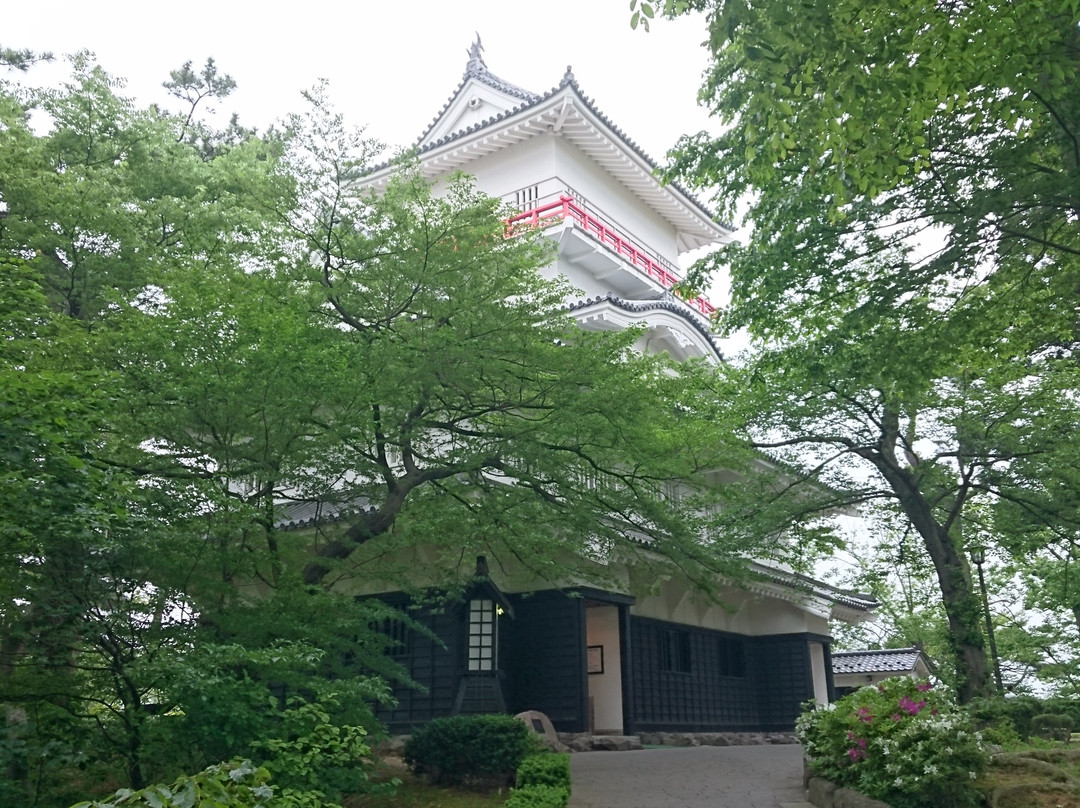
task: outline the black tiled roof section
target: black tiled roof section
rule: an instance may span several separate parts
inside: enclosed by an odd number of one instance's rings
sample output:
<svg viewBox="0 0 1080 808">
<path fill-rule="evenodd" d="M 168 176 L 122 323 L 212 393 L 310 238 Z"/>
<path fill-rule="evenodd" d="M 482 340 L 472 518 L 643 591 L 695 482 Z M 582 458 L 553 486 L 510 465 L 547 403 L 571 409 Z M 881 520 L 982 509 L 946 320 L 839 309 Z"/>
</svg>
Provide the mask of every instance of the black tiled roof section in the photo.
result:
<svg viewBox="0 0 1080 808">
<path fill-rule="evenodd" d="M 703 324 L 701 320 L 687 310 L 686 305 L 667 293 L 660 299 L 648 301 L 628 301 L 609 293 L 601 296 L 592 297 L 572 303 L 568 306 L 570 313 L 599 303 L 606 302 L 624 310 L 634 312 L 643 312 L 659 310 L 671 311 L 692 325 L 711 345 L 719 358 L 723 360 L 723 355 L 718 346 L 714 336 Z"/>
<path fill-rule="evenodd" d="M 863 673 L 908 672 L 914 670 L 921 652 L 916 648 L 904 648 L 872 651 L 832 652 L 832 666 L 835 674 Z"/>
<path fill-rule="evenodd" d="M 351 515 L 363 512 L 368 504 L 367 500 L 359 500 L 347 503 L 340 503 L 317 501 L 298 501 L 278 506 L 275 516 L 275 527 L 280 530 L 292 530 L 341 521 Z"/>
</svg>

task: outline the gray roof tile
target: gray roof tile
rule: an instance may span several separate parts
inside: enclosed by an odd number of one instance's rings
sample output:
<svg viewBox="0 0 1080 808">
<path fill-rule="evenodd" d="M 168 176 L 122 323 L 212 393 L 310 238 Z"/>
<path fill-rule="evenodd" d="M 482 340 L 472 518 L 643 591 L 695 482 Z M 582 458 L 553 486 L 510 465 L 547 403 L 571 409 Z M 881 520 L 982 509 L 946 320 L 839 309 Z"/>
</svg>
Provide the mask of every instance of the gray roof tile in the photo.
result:
<svg viewBox="0 0 1080 808">
<path fill-rule="evenodd" d="M 906 648 L 866 651 L 832 652 L 832 665 L 834 674 L 904 672 L 914 672 L 921 653 L 917 648 Z"/>
</svg>

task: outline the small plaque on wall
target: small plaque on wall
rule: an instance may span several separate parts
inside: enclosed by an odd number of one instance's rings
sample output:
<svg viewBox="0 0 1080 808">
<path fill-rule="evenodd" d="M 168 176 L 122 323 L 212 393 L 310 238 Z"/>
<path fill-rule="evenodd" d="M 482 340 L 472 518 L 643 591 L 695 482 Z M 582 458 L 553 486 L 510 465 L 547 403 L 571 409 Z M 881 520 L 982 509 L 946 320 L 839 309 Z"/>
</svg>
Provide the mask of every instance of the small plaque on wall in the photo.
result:
<svg viewBox="0 0 1080 808">
<path fill-rule="evenodd" d="M 604 647 L 601 645 L 587 646 L 587 670 L 588 674 L 604 674 Z"/>
</svg>

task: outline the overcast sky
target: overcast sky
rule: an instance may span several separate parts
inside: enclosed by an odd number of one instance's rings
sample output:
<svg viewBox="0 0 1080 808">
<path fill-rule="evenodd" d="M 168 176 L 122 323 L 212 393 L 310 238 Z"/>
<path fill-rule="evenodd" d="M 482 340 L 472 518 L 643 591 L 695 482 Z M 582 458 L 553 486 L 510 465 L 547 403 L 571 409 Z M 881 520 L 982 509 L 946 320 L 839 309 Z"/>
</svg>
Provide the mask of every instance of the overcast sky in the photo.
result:
<svg viewBox="0 0 1080 808">
<path fill-rule="evenodd" d="M 367 126 L 369 133 L 394 146 L 411 145 L 441 109 L 462 78 L 469 47 L 479 32 L 490 71 L 528 90 L 543 92 L 557 85 L 570 64 L 581 87 L 609 118 L 659 162 L 681 134 L 708 127 L 708 118 L 695 102 L 706 61 L 703 18 L 654 23 L 650 33 L 629 29 L 629 0 L 550 0 L 512 3 L 501 0 L 424 0 L 336 3 L 319 0 L 295 3 L 188 0 L 174 4 L 151 0 L 39 0 L 7 3 L 0 17 L 0 45 L 53 51 L 58 56 L 89 48 L 108 72 L 127 79 L 127 92 L 143 103 L 166 100 L 161 85 L 170 71 L 189 59 L 200 67 L 209 56 L 238 82 L 238 90 L 221 105 L 224 112 L 239 112 L 242 123 L 262 127 L 288 112 L 301 110 L 300 92 L 322 78 L 329 79 L 333 99 L 351 123 Z M 66 64 L 34 69 L 37 81 L 53 82 L 65 72 Z"/>
</svg>

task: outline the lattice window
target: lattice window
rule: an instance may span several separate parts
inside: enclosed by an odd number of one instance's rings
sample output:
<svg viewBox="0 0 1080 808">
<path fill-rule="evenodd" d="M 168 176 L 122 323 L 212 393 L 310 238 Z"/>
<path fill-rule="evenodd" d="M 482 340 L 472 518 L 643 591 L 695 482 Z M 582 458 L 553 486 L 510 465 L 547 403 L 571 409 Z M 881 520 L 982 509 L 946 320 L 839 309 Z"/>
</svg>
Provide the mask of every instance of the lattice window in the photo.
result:
<svg viewBox="0 0 1080 808">
<path fill-rule="evenodd" d="M 489 599 L 472 599 L 469 606 L 468 671 L 473 672 L 495 671 L 497 665 L 497 610 L 494 601 Z"/>
<path fill-rule="evenodd" d="M 392 619 L 383 619 L 378 625 L 377 630 L 386 637 L 388 641 L 385 652 L 390 657 L 402 657 L 410 655 L 412 648 L 412 632 L 408 625 L 401 621 Z"/>
</svg>

